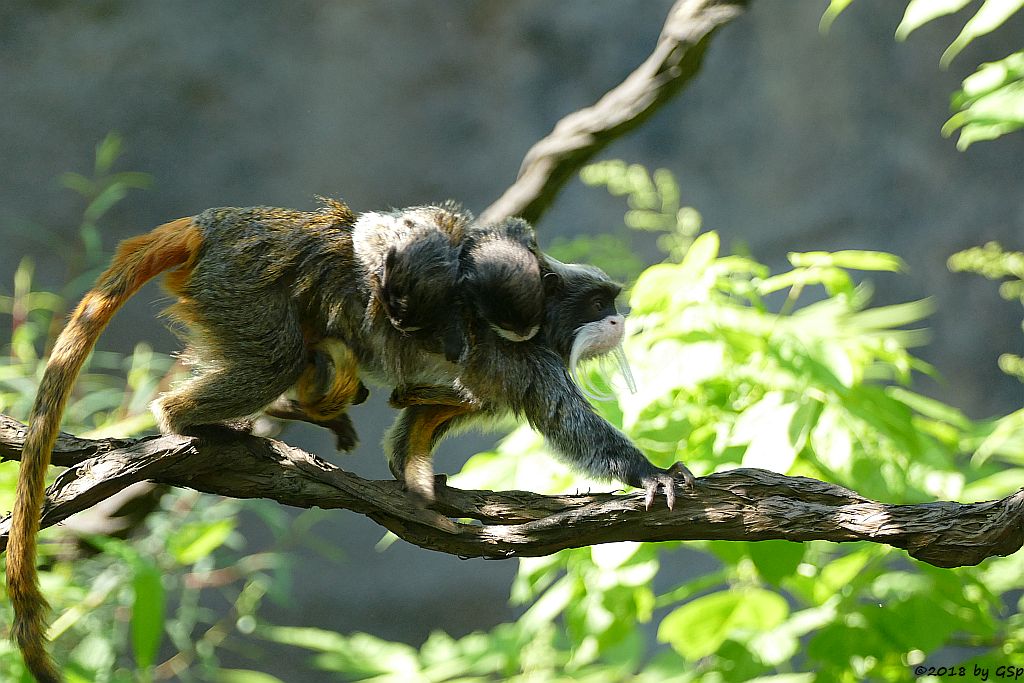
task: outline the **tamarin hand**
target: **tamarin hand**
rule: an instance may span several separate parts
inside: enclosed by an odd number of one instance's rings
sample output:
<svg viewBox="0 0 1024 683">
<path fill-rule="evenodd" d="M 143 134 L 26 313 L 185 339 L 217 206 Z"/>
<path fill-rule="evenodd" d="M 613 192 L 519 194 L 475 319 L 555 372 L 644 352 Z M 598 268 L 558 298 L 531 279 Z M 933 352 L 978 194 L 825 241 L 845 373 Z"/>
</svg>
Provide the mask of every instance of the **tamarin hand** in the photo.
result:
<svg viewBox="0 0 1024 683">
<path fill-rule="evenodd" d="M 640 483 L 645 492 L 645 508 L 650 511 L 659 488 L 664 489 L 667 505 L 670 510 L 674 509 L 675 499 L 675 486 L 681 482 L 685 489 L 692 490 L 695 486 L 695 477 L 682 462 L 677 462 L 667 470 L 656 472 L 643 478 Z"/>
</svg>

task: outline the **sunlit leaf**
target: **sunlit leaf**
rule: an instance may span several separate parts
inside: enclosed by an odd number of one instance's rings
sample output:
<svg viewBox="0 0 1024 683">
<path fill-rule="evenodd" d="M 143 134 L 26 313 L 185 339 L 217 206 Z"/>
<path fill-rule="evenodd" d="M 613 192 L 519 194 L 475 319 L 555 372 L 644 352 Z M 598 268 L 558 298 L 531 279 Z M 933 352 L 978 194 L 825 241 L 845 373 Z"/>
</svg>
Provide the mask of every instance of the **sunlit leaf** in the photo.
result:
<svg viewBox="0 0 1024 683">
<path fill-rule="evenodd" d="M 942 55 L 940 59 L 940 64 L 945 67 L 969 44 L 975 39 L 994 30 L 1003 24 L 1011 16 L 1024 6 L 1024 0 L 985 0 L 976 14 L 965 24 L 964 28 Z"/>
<path fill-rule="evenodd" d="M 905 11 L 903 18 L 896 30 L 896 40 L 905 40 L 911 32 L 928 22 L 940 17 L 957 12 L 973 0 L 910 0 Z"/>
<path fill-rule="evenodd" d="M 713 593 L 693 600 L 672 612 L 663 619 L 658 630 L 658 641 L 669 643 L 675 651 L 692 661 L 705 657 L 717 651 L 728 638 L 740 637 L 773 628 L 783 622 L 790 612 L 785 599 L 776 593 L 758 588 L 746 588 Z"/>
<path fill-rule="evenodd" d="M 852 0 L 830 0 L 830 3 L 823 14 L 819 24 L 819 30 L 823 33 L 827 33 L 838 16 L 851 4 Z"/>
<path fill-rule="evenodd" d="M 719 254 L 720 241 L 717 233 L 713 231 L 708 231 L 697 237 L 692 243 L 681 264 L 682 269 L 692 277 L 698 277 Z"/>
<path fill-rule="evenodd" d="M 959 110 L 943 125 L 942 134 L 947 137 L 960 130 L 957 146 L 961 151 L 976 141 L 993 139 L 1024 127 L 1024 52 L 1018 52 L 1000 61 L 984 64 L 973 74 L 963 81 L 963 89 L 953 96 L 953 108 Z"/>
<path fill-rule="evenodd" d="M 787 402 L 782 392 L 771 392 L 741 415 L 733 428 L 730 440 L 732 444 L 749 444 L 743 456 L 742 466 L 761 468 L 783 473 L 790 469 L 797 454 L 795 445 L 790 437 L 790 424 L 799 407 L 795 402 Z"/>
<path fill-rule="evenodd" d="M 905 263 L 897 256 L 885 252 L 862 250 L 844 250 L 833 252 L 792 252 L 788 254 L 788 258 L 795 267 L 834 267 L 870 271 L 899 272 L 905 270 Z"/>
<path fill-rule="evenodd" d="M 207 556 L 224 543 L 233 531 L 235 527 L 235 521 L 229 518 L 210 522 L 196 523 L 184 526 L 177 530 L 168 543 L 168 550 L 179 564 L 190 565 Z"/>
</svg>

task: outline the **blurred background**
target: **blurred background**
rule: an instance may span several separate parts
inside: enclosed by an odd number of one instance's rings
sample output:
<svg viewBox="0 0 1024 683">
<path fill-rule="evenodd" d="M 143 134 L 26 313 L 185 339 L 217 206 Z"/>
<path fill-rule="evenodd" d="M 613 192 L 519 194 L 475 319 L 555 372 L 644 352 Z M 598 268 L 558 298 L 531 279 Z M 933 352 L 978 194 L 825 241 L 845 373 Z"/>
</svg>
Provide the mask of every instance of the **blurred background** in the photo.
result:
<svg viewBox="0 0 1024 683">
<path fill-rule="evenodd" d="M 116 168 L 150 174 L 151 187 L 128 193 L 100 222 L 103 248 L 168 220 L 215 206 L 270 205 L 312 209 L 317 194 L 341 198 L 358 212 L 452 199 L 480 212 L 513 181 L 525 151 L 563 116 L 596 101 L 649 55 L 671 3 L 666 0 L 355 2 L 321 0 L 196 2 L 48 0 L 0 5 L 0 291 L 7 291 L 24 256 L 34 259 L 36 287 L 60 289 L 70 275 L 54 241 L 75 241 L 84 199 L 57 182 L 62 173 L 92 169 L 96 144 L 114 130 L 124 139 Z M 1024 242 L 1023 135 L 973 145 L 963 153 L 938 132 L 949 115 L 949 96 L 978 64 L 1018 49 L 1024 24 L 1019 16 L 984 41 L 976 41 L 945 71 L 937 60 L 964 20 L 940 20 L 923 26 L 905 44 L 892 40 L 904 8 L 887 0 L 857 0 L 824 35 L 817 28 L 826 3 L 761 1 L 715 37 L 696 82 L 634 133 L 614 143 L 601 156 L 670 169 L 679 181 L 682 203 L 695 207 L 726 245 L 741 245 L 769 265 L 782 265 L 788 251 L 863 249 L 890 251 L 906 259 L 907 275 L 872 275 L 879 305 L 932 297 L 938 312 L 926 322 L 934 338 L 919 354 L 940 372 L 918 388 L 978 419 L 1020 407 L 1022 386 L 996 368 L 996 356 L 1021 347 L 1019 311 L 982 278 L 948 272 L 945 261 L 953 252 L 994 239 L 1016 249 Z M 334 512 L 317 520 L 318 535 L 332 540 L 341 560 L 306 547 L 296 548 L 290 601 L 264 605 L 263 615 L 279 623 L 352 631 L 418 644 L 436 627 L 456 636 L 506 620 L 513 563 L 462 561 L 397 543 L 384 552 L 374 550 L 382 529 L 350 512 Z M 352 456 L 334 455 L 330 437 L 312 428 L 288 427 L 284 439 L 367 477 L 387 477 L 379 440 L 392 416 L 380 391 L 353 413 L 363 444 Z M 558 237 L 620 229 L 623 200 L 574 180 L 537 227 L 542 247 Z M 99 347 L 128 353 L 141 339 L 169 354 L 178 344 L 155 316 L 168 303 L 152 284 L 117 318 Z M 437 470 L 452 472 L 489 440 L 474 436 L 444 444 L 437 458 Z M 242 534 L 255 546 L 263 527 L 251 510 Z M 280 661 L 267 667 L 282 676 L 290 667 Z"/>
</svg>

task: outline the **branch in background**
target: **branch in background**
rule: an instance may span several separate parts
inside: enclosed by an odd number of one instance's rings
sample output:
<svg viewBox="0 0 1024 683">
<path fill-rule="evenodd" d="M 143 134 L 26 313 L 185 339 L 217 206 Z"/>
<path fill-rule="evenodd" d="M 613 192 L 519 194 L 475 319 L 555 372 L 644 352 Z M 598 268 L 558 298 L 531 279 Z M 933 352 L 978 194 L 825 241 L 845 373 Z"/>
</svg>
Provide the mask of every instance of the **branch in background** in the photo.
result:
<svg viewBox="0 0 1024 683">
<path fill-rule="evenodd" d="M 211 443 L 178 436 L 92 441 L 61 435 L 53 461 L 70 467 L 50 487 L 42 526 L 54 525 L 136 482 L 146 480 L 236 498 L 266 498 L 292 506 L 348 509 L 369 517 L 408 542 L 432 550 L 465 557 L 503 558 L 547 555 L 563 549 L 620 541 L 716 540 L 867 541 L 900 547 L 919 560 L 941 567 L 974 565 L 990 556 L 1012 554 L 1024 545 L 1024 489 L 1002 500 L 968 504 L 940 502 L 911 505 L 889 505 L 869 500 L 847 489 L 808 478 L 787 476 L 758 469 L 739 469 L 699 478 L 694 492 L 678 491 L 675 510 L 667 510 L 661 498 L 652 510 L 644 510 L 643 493 L 545 496 L 527 492 L 466 491 L 439 485 L 437 511 L 419 509 L 395 481 L 366 480 L 338 468 L 316 456 L 274 440 L 244 436 Z M 0 454 L 18 460 L 25 430 L 23 424 L 0 414 Z M 11 518 L 0 519 L 0 547 L 5 548 Z"/>
<path fill-rule="evenodd" d="M 711 37 L 719 28 L 741 15 L 750 0 L 678 0 L 671 8 L 655 49 L 645 62 L 595 104 L 567 116 L 558 122 L 552 132 L 533 146 L 525 156 L 516 181 L 496 202 L 482 212 L 480 220 L 485 223 L 494 222 L 509 216 L 519 216 L 534 224 L 550 205 L 564 184 L 586 163 L 611 142 L 640 125 L 691 81 L 698 72 Z"/>
</svg>

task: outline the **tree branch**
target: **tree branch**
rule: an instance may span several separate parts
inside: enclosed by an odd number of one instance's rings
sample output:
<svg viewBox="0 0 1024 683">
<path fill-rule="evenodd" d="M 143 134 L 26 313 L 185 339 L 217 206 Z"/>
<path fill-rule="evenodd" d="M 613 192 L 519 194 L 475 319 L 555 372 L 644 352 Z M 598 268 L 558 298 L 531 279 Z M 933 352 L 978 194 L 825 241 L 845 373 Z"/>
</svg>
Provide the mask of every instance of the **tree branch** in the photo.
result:
<svg viewBox="0 0 1024 683">
<path fill-rule="evenodd" d="M 520 216 L 533 224 L 552 203 L 556 194 L 578 169 L 611 142 L 640 125 L 691 81 L 698 72 L 711 37 L 719 28 L 741 15 L 750 0 L 678 0 L 671 8 L 654 51 L 635 71 L 593 105 L 570 114 L 559 121 L 551 133 L 536 143 L 526 154 L 515 183 L 494 203 L 481 213 L 481 223 L 495 222 L 508 216 Z"/>
<path fill-rule="evenodd" d="M 679 491 L 674 511 L 661 504 L 645 511 L 642 493 L 545 496 L 523 491 L 467 491 L 439 485 L 437 511 L 419 509 L 395 481 L 366 480 L 340 469 L 313 455 L 274 440 L 245 436 L 213 442 L 178 436 L 92 441 L 61 434 L 52 460 L 69 468 L 50 486 L 42 526 L 54 525 L 135 482 L 144 480 L 237 498 L 267 498 L 290 506 L 350 509 L 372 519 L 405 540 L 427 549 L 468 557 L 501 558 L 547 555 L 562 549 L 619 541 L 710 540 L 870 541 L 902 548 L 918 560 L 942 567 L 975 565 L 987 557 L 1015 553 L 1024 543 L 1024 489 L 1001 500 L 968 504 L 940 502 L 911 505 L 890 505 L 872 501 L 842 487 L 803 477 L 790 477 L 763 470 L 737 469 L 700 478 L 693 492 Z M 26 427 L 0 414 L 0 457 L 18 460 Z M 0 548 L 5 548 L 11 517 L 0 518 Z"/>
</svg>

